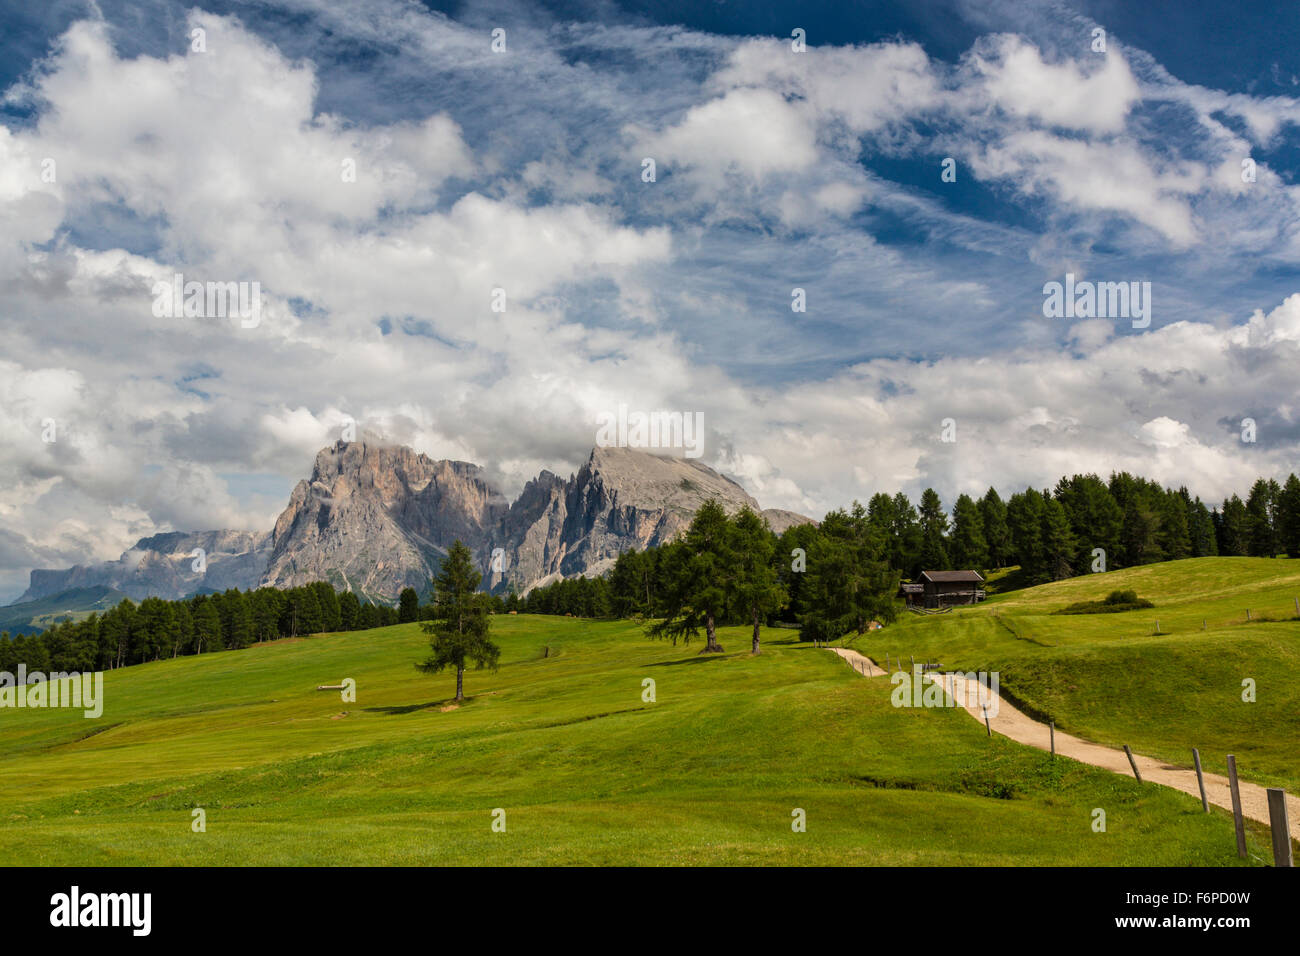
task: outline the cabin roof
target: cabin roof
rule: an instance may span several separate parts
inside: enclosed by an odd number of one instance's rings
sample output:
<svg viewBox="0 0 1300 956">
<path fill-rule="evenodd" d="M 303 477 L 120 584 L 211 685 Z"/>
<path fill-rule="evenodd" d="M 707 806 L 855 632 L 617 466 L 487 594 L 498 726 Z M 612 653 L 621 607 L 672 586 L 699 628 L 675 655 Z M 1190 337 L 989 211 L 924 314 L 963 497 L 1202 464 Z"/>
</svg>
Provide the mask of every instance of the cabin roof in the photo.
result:
<svg viewBox="0 0 1300 956">
<path fill-rule="evenodd" d="M 922 572 L 920 576 L 933 583 L 981 582 L 985 579 L 977 572 L 972 570 L 948 571 L 935 571 L 927 570 Z"/>
</svg>

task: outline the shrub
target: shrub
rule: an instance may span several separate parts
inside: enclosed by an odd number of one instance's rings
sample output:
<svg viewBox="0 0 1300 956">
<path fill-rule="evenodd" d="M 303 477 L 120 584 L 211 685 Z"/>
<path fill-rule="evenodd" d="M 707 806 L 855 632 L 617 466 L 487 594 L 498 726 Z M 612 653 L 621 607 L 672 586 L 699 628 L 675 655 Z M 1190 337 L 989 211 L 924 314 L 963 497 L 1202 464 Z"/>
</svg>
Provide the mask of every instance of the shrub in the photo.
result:
<svg viewBox="0 0 1300 956">
<path fill-rule="evenodd" d="M 1150 601 L 1139 598 L 1134 590 L 1118 590 L 1112 592 L 1103 600 L 1099 601 L 1077 602 L 1053 613 L 1058 614 L 1111 613 L 1150 608 L 1156 606 Z"/>
</svg>

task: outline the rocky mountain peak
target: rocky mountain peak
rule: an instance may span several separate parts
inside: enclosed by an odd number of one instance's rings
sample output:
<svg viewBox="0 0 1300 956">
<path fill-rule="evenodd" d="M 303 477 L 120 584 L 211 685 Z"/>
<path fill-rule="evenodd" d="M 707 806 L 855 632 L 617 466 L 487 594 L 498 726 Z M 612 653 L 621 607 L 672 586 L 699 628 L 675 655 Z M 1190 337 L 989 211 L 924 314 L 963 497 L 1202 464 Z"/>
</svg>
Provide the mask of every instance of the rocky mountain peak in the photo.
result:
<svg viewBox="0 0 1300 956">
<path fill-rule="evenodd" d="M 560 577 L 602 574 L 623 551 L 660 545 L 679 536 L 703 502 L 716 498 L 729 512 L 759 505 L 740 485 L 695 460 L 662 456 L 627 448 L 596 447 L 577 473 L 566 479 L 546 470 L 527 483 L 513 504 L 489 481 L 478 464 L 432 459 L 406 446 L 339 441 L 317 453 L 310 476 L 298 482 L 270 534 L 220 531 L 158 534 L 142 540 L 116 562 L 61 571 L 34 571 L 26 599 L 38 598 L 68 588 L 106 584 L 139 598 L 151 594 L 174 598 L 203 589 L 288 587 L 322 579 L 372 601 L 393 601 L 408 585 L 424 593 L 448 548 L 457 538 L 470 547 L 483 570 L 485 587 L 522 592 Z M 190 570 L 191 549 L 202 547 L 208 556 L 206 573 Z M 787 512 L 766 512 L 776 526 L 809 519 Z"/>
<path fill-rule="evenodd" d="M 740 485 L 694 459 L 656 455 L 636 449 L 597 446 L 578 477 L 578 484 L 597 482 L 611 497 L 668 509 L 694 511 L 707 500 L 717 497 L 730 512 L 746 504 L 756 511 L 760 510 L 758 503 Z"/>
</svg>

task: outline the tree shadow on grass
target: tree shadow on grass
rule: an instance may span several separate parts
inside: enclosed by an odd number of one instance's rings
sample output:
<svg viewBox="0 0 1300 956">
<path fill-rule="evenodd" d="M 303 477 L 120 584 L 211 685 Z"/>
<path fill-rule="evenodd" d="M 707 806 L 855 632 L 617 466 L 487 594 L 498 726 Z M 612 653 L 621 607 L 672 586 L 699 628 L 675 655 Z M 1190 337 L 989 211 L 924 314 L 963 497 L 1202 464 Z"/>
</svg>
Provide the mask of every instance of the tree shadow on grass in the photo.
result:
<svg viewBox="0 0 1300 956">
<path fill-rule="evenodd" d="M 454 698 L 447 698 L 439 700 L 407 705 L 397 706 L 371 707 L 363 708 L 364 712 L 394 715 L 408 714 L 423 710 L 448 708 L 453 706 L 462 706 L 471 702 L 475 697 L 468 696 L 462 701 L 456 702 Z"/>
<path fill-rule="evenodd" d="M 646 666 L 672 666 L 684 664 L 697 664 L 726 659 L 735 655 L 721 654 L 711 654 L 705 657 L 701 652 L 701 655 L 675 660 L 657 662 Z"/>
</svg>

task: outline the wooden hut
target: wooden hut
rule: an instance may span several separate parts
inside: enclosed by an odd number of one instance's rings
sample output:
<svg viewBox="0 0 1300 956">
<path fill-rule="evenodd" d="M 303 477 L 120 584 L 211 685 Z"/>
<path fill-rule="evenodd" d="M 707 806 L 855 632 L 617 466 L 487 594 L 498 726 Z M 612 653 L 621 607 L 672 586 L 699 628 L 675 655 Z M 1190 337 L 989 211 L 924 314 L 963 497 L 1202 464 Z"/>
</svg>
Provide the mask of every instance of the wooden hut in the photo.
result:
<svg viewBox="0 0 1300 956">
<path fill-rule="evenodd" d="M 920 574 L 916 582 L 901 584 L 900 595 L 908 605 L 929 608 L 938 608 L 949 605 L 977 603 L 986 596 L 981 586 L 985 580 L 975 570 L 939 571 L 926 570 Z"/>
</svg>

